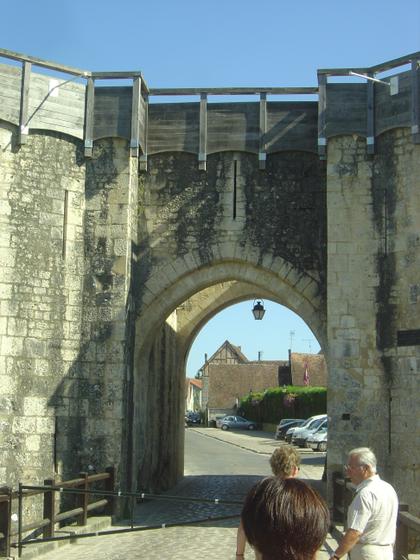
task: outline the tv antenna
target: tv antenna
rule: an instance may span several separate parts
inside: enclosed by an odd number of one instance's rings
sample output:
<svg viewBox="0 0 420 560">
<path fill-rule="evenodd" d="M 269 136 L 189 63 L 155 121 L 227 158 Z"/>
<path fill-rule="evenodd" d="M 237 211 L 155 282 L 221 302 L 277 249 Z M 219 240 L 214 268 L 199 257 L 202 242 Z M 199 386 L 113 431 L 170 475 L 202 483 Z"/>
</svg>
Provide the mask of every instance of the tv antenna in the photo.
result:
<svg viewBox="0 0 420 560">
<path fill-rule="evenodd" d="M 312 340 L 314 340 L 310 338 L 308 339 L 302 339 L 302 341 L 307 342 L 309 346 L 309 352 L 311 355 L 312 351 Z"/>
<path fill-rule="evenodd" d="M 295 335 L 295 331 L 293 330 L 292 329 L 289 333 L 290 337 L 290 351 L 292 351 L 293 339 Z"/>
</svg>

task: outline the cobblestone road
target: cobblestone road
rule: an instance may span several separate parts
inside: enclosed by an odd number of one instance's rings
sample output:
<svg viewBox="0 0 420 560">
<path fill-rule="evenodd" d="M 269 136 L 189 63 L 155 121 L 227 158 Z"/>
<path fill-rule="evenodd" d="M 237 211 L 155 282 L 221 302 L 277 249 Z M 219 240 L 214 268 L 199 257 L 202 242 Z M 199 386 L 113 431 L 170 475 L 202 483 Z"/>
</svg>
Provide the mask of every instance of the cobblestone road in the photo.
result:
<svg viewBox="0 0 420 560">
<path fill-rule="evenodd" d="M 239 517 L 222 521 L 211 521 L 195 526 L 160 528 L 147 531 L 81 539 L 74 544 L 66 546 L 41 556 L 39 560 L 82 560 L 89 559 L 112 560 L 182 560 L 191 559 L 226 560 L 235 559 L 235 540 Z M 145 526 L 177 522 L 186 522 L 204 518 L 239 514 L 242 505 L 218 505 L 156 500 L 137 505 L 135 512 L 135 526 Z M 261 477 L 252 475 L 237 476 L 204 475 L 200 476 L 186 476 L 180 484 L 170 492 L 171 496 L 191 496 L 199 498 L 216 498 L 242 502 L 244 496 L 252 484 Z M 319 560 L 327 559 L 335 542 L 329 541 L 318 555 Z M 306 478 L 320 477 L 322 469 L 308 466 Z M 227 434 L 224 440 L 234 439 L 238 445 L 245 448 L 245 439 L 242 435 L 235 439 L 235 434 Z M 263 453 L 268 454 L 272 452 L 263 442 L 263 438 L 256 437 L 254 445 L 263 446 Z M 246 560 L 254 558 L 252 550 L 247 549 Z M 248 448 L 258 453 L 250 444 Z M 212 432 L 219 437 L 221 432 Z M 269 438 L 273 445 L 279 445 Z M 303 472 L 305 479 L 305 466 Z"/>
</svg>

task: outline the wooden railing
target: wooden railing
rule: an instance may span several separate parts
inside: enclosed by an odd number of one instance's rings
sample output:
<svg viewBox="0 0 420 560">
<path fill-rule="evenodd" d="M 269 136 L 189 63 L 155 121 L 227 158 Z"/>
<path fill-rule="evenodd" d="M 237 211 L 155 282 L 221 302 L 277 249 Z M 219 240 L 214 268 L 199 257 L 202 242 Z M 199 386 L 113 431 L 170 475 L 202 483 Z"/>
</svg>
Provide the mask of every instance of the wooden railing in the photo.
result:
<svg viewBox="0 0 420 560">
<path fill-rule="evenodd" d="M 54 537 L 56 525 L 66 520 L 73 518 L 79 526 L 86 525 L 89 512 L 103 508 L 105 515 L 112 515 L 114 511 L 114 498 L 110 496 L 90 503 L 89 491 L 95 483 L 104 481 L 104 493 L 114 492 L 114 467 L 109 467 L 105 472 L 96 474 L 80 473 L 79 478 L 59 482 L 53 478 L 44 481 L 45 487 L 27 489 L 20 483 L 18 492 L 6 487 L 0 488 L 0 557 L 9 557 L 12 546 L 12 537 L 18 537 L 19 557 L 21 553 L 23 535 L 42 529 L 42 538 Z M 38 495 L 43 495 L 43 518 L 26 524 L 23 523 L 23 500 Z M 49 488 L 57 486 L 69 492 L 73 489 L 77 492 L 74 498 L 74 505 L 72 509 L 60 512 L 56 512 L 56 491 Z M 12 518 L 12 500 L 18 500 L 18 527 Z"/>
<path fill-rule="evenodd" d="M 397 524 L 397 534 L 394 555 L 395 560 L 407 560 L 409 552 L 409 529 L 420 534 L 420 518 L 413 515 L 408 512 L 408 505 L 400 503 Z M 342 523 L 346 529 L 347 510 L 354 496 L 355 485 L 351 483 L 350 479 L 343 478 L 342 474 L 338 472 L 333 472 L 333 522 Z"/>
</svg>

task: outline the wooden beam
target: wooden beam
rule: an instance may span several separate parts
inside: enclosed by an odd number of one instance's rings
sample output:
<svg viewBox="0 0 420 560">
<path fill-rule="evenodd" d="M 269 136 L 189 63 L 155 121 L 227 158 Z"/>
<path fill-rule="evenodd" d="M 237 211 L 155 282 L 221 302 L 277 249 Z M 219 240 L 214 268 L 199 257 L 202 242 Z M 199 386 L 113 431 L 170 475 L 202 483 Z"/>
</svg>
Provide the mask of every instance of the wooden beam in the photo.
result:
<svg viewBox="0 0 420 560">
<path fill-rule="evenodd" d="M 380 64 L 370 67 L 370 71 L 374 73 L 378 73 L 386 71 L 406 64 L 410 64 L 411 61 L 415 59 L 420 60 L 420 51 L 415 52 L 398 58 L 390 60 Z"/>
<path fill-rule="evenodd" d="M 220 88 L 150 88 L 150 95 L 161 96 L 179 96 L 200 95 L 203 93 L 210 95 L 258 95 L 262 93 L 273 95 L 289 95 L 302 94 L 309 95 L 318 93 L 318 87 L 229 87 L 222 87 Z"/>
<path fill-rule="evenodd" d="M 207 93 L 201 93 L 200 100 L 200 110 L 199 133 L 199 152 L 198 156 L 199 168 L 201 170 L 206 170 L 207 158 Z"/>
<path fill-rule="evenodd" d="M 357 68 L 349 68 L 334 68 L 318 69 L 317 74 L 318 72 L 318 77 L 321 75 L 325 75 L 326 77 L 331 76 L 346 76 L 350 75 L 350 72 L 356 72 L 362 74 L 367 74 L 371 69 L 363 67 Z M 319 83 L 319 78 L 318 80 Z"/>
<path fill-rule="evenodd" d="M 32 63 L 24 61 L 22 65 L 21 84 L 20 113 L 19 121 L 19 125 L 18 144 L 26 144 L 27 138 L 29 131 L 29 126 L 28 122 L 29 118 L 28 112 L 29 102 L 29 95 L 30 83 L 31 71 Z"/>
<path fill-rule="evenodd" d="M 412 61 L 411 66 L 411 124 L 412 138 L 413 142 L 417 144 L 420 143 L 420 109 L 419 78 L 420 72 L 419 68 L 420 60 L 420 55 L 419 58 Z"/>
<path fill-rule="evenodd" d="M 260 94 L 259 119 L 259 153 L 258 157 L 259 161 L 259 169 L 263 171 L 266 167 L 266 145 L 267 119 L 267 95 L 265 92 Z"/>
<path fill-rule="evenodd" d="M 133 79 L 132 94 L 131 124 L 130 154 L 133 157 L 139 157 L 139 113 L 141 93 L 141 77 L 137 77 Z"/>
<path fill-rule="evenodd" d="M 375 88 L 375 83 L 370 80 L 368 80 L 366 85 L 367 89 L 367 129 L 366 136 L 367 154 L 372 155 L 375 153 L 375 100 L 374 96 Z M 373 77 L 373 73 L 368 73 L 369 76 Z"/>
<path fill-rule="evenodd" d="M 86 92 L 85 124 L 84 141 L 84 151 L 85 157 L 92 157 L 93 153 L 93 137 L 94 115 L 94 79 L 90 77 L 87 81 Z"/>
<path fill-rule="evenodd" d="M 24 54 L 11 51 L 4 49 L 0 49 L 0 56 L 3 57 L 23 62 L 28 62 L 36 66 L 42 67 L 73 75 L 77 76 L 86 77 L 91 76 L 91 72 L 68 66 L 56 63 Z"/>
<path fill-rule="evenodd" d="M 141 147 L 141 154 L 139 160 L 139 169 L 142 171 L 147 171 L 148 166 L 147 163 L 148 153 L 147 155 L 148 145 L 148 110 L 149 106 L 148 95 L 145 98 L 145 103 L 144 126 L 144 141 Z"/>
<path fill-rule="evenodd" d="M 318 74 L 318 87 L 319 91 L 318 110 L 318 152 L 320 159 L 325 159 L 326 157 L 327 138 L 326 137 L 326 102 L 327 104 L 326 96 L 327 76 L 324 74 Z"/>
<path fill-rule="evenodd" d="M 420 60 L 420 52 L 416 52 L 380 64 L 369 67 L 359 68 L 335 68 L 319 69 L 317 74 L 324 74 L 327 76 L 333 76 L 348 75 L 351 71 L 364 74 L 375 74 L 383 72 L 408 64 L 415 59 Z"/>
<path fill-rule="evenodd" d="M 141 71 L 108 71 L 106 72 L 92 72 L 91 77 L 96 80 L 99 79 L 127 79 L 142 78 L 142 74 Z"/>
</svg>

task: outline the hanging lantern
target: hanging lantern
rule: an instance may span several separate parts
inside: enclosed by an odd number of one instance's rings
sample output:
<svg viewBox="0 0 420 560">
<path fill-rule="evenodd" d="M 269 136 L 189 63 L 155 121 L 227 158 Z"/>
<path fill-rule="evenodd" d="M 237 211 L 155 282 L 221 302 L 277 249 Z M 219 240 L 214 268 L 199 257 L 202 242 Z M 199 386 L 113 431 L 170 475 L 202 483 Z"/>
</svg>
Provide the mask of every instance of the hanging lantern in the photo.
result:
<svg viewBox="0 0 420 560">
<path fill-rule="evenodd" d="M 254 305 L 252 310 L 255 320 L 262 320 L 265 313 L 264 304 L 263 305 L 263 300 L 254 300 Z"/>
</svg>

